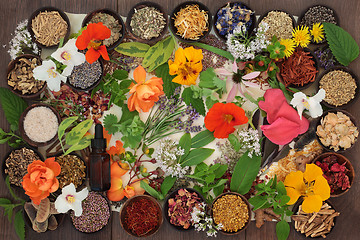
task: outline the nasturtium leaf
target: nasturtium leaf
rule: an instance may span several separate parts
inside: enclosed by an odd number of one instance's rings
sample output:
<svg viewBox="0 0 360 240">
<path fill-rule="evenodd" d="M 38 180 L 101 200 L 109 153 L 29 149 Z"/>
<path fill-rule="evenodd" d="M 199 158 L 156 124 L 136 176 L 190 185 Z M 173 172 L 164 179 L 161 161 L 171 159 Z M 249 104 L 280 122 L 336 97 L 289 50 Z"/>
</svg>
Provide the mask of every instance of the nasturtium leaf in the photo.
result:
<svg viewBox="0 0 360 240">
<path fill-rule="evenodd" d="M 191 166 L 196 165 L 202 162 L 210 156 L 214 151 L 214 149 L 202 148 L 198 148 L 190 151 L 188 155 L 184 158 L 181 164 L 181 166 Z"/>
<path fill-rule="evenodd" d="M 10 90 L 6 88 L 0 87 L 0 102 L 6 118 L 10 125 L 15 127 L 16 129 L 15 130 L 19 129 L 18 128 L 19 120 L 21 115 L 27 107 L 28 106 L 26 102 L 20 97 L 11 92 Z"/>
<path fill-rule="evenodd" d="M 118 52 L 125 55 L 135 57 L 144 57 L 148 50 L 149 50 L 150 46 L 146 44 L 137 42 L 128 42 L 126 43 L 122 43 L 118 45 L 115 49 Z"/>
<path fill-rule="evenodd" d="M 192 138 L 191 147 L 194 148 L 198 148 L 206 146 L 208 144 L 214 140 L 215 140 L 215 136 L 214 138 L 213 133 L 208 130 L 203 130 L 205 131 L 200 132 Z"/>
<path fill-rule="evenodd" d="M 349 33 L 342 28 L 334 24 L 325 22 L 321 24 L 323 24 L 327 41 L 332 52 L 335 57 L 342 65 L 347 66 L 355 59 L 359 56 L 359 46 Z"/>
</svg>

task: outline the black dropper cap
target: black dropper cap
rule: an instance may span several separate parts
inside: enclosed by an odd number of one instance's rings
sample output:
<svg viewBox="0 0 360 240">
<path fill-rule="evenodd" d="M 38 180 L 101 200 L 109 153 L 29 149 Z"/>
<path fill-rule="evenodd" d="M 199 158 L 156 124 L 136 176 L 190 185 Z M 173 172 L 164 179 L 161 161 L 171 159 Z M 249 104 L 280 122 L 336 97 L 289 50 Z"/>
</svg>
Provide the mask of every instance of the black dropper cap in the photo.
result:
<svg viewBox="0 0 360 240">
<path fill-rule="evenodd" d="M 95 138 L 91 140 L 91 147 L 97 149 L 106 149 L 106 140 L 103 136 L 103 126 L 100 124 L 96 124 L 95 129 Z"/>
</svg>

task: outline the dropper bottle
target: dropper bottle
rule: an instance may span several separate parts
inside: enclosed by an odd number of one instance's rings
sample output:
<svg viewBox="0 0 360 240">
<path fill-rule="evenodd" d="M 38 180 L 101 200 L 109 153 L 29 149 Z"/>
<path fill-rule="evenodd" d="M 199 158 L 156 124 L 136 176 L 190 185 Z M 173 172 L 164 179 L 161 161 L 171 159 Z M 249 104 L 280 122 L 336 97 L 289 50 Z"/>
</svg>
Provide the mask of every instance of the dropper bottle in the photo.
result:
<svg viewBox="0 0 360 240">
<path fill-rule="evenodd" d="M 95 129 L 95 138 L 91 140 L 91 148 L 92 150 L 90 154 L 89 169 L 89 182 L 91 190 L 96 191 L 106 191 L 110 189 L 110 183 L 111 179 L 110 174 L 110 155 L 106 151 L 106 140 L 103 136 L 103 126 L 100 124 L 96 124 Z"/>
</svg>

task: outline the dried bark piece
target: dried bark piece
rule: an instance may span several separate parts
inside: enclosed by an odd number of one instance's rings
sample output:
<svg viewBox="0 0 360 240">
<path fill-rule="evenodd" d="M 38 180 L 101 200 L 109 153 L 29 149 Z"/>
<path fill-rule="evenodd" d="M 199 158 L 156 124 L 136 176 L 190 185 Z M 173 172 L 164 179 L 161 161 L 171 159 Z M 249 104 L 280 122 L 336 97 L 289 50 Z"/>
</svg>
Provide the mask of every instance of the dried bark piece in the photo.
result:
<svg viewBox="0 0 360 240">
<path fill-rule="evenodd" d="M 55 216 L 54 215 L 50 215 L 49 219 L 48 220 L 48 229 L 52 231 L 56 229 L 57 229 L 58 225 L 58 223 Z"/>
<path fill-rule="evenodd" d="M 48 219 L 50 211 L 50 200 L 47 198 L 46 198 L 40 201 L 39 208 L 36 217 L 36 221 L 40 223 L 42 223 L 46 221 Z"/>
</svg>

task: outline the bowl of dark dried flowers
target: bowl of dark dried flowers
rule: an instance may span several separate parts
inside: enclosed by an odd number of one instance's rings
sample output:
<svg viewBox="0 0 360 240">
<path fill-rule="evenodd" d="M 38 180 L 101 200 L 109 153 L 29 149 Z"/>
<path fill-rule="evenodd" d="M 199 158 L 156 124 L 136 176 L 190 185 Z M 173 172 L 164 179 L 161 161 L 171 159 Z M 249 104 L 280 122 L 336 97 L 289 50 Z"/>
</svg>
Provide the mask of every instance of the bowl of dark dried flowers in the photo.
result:
<svg viewBox="0 0 360 240">
<path fill-rule="evenodd" d="M 82 23 L 82 27 L 86 27 L 89 23 L 97 23 L 101 22 L 107 27 L 111 30 L 111 34 L 110 38 L 104 40 L 103 43 L 107 48 L 107 50 L 111 50 L 118 46 L 123 39 L 125 35 L 125 26 L 123 21 L 119 14 L 114 11 L 110 9 L 98 9 L 89 13 L 84 19 Z"/>
<path fill-rule="evenodd" d="M 355 172 L 353 167 L 350 161 L 344 156 L 338 153 L 326 152 L 314 159 L 313 163 L 320 167 L 324 173 L 323 176 L 325 177 L 329 184 L 331 192 L 331 197 L 337 197 L 342 195 L 348 192 L 354 181 L 355 176 Z"/>
<path fill-rule="evenodd" d="M 129 35 L 133 38 L 138 42 L 141 42 L 151 44 L 158 42 L 164 36 L 168 29 L 168 15 L 165 11 L 163 7 L 158 4 L 151 2 L 140 2 L 131 8 L 127 16 L 126 25 Z"/>
<path fill-rule="evenodd" d="M 178 230 L 182 231 L 187 230 L 193 229 L 192 221 L 192 213 L 195 207 L 196 207 L 205 201 L 203 197 L 200 193 L 195 190 L 191 188 L 180 188 L 171 193 L 165 200 L 163 209 L 165 218 L 170 224 L 172 226 Z"/>
<path fill-rule="evenodd" d="M 226 192 L 228 193 L 223 193 L 216 197 L 213 202 L 211 208 L 211 215 L 213 219 L 214 224 L 221 226 L 220 232 L 226 235 L 232 235 L 237 234 L 245 230 L 248 226 L 250 222 L 251 218 L 251 212 L 250 205 L 246 198 L 242 195 L 238 193 L 234 192 Z"/>
<path fill-rule="evenodd" d="M 336 219 L 340 214 L 340 212 L 337 212 L 333 204 L 328 200 L 324 201 L 322 206 L 319 212 L 309 213 L 305 213 L 302 209 L 302 204 L 303 200 L 299 199 L 293 207 L 292 212 L 294 213 L 291 217 L 291 221 L 292 225 L 296 231 L 298 233 L 304 236 L 311 238 L 326 238 L 331 231 L 333 230 L 336 223 Z"/>
<path fill-rule="evenodd" d="M 46 81 L 36 80 L 33 76 L 33 71 L 37 66 L 41 65 L 42 61 L 38 55 L 29 54 L 25 54 L 17 57 L 9 63 L 7 71 L 7 83 L 11 91 L 17 95 L 23 98 L 35 98 L 39 97 L 42 92 L 46 89 Z"/>
<path fill-rule="evenodd" d="M 123 228 L 129 235 L 137 237 L 147 237 L 152 235 L 156 233 L 162 225 L 163 219 L 161 207 L 157 200 L 151 196 L 147 195 L 137 195 L 127 200 L 122 207 L 120 213 L 120 223 Z"/>
</svg>

